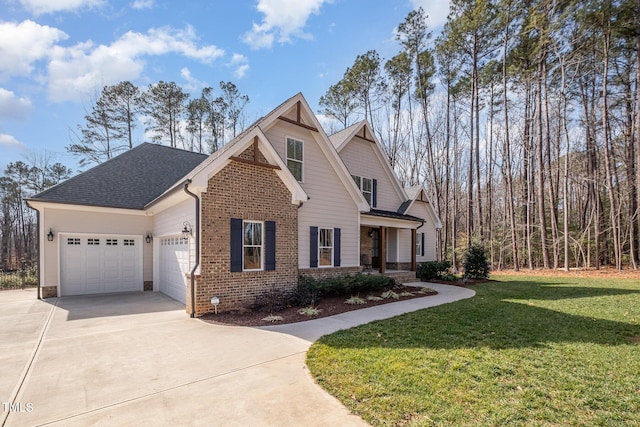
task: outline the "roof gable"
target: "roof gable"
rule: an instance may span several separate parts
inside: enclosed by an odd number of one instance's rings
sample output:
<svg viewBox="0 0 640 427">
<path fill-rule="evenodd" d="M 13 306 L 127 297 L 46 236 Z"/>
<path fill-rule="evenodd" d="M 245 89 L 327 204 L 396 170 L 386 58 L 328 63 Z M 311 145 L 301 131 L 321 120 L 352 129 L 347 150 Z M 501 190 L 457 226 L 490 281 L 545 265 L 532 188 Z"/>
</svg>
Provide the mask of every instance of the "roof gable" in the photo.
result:
<svg viewBox="0 0 640 427">
<path fill-rule="evenodd" d="M 207 188 L 208 180 L 233 161 L 245 162 L 248 160 L 236 157 L 253 145 L 254 153 L 253 164 L 263 167 L 272 166 L 275 172 L 289 190 L 294 204 L 301 204 L 309 198 L 269 142 L 264 134 L 258 126 L 252 126 L 229 143 L 222 149 L 212 155 L 189 175 L 193 187 L 199 188 L 202 192 Z M 258 162 L 259 154 L 263 156 L 267 163 Z"/>
<path fill-rule="evenodd" d="M 372 150 L 388 181 L 397 197 L 395 200 L 401 203 L 408 199 L 404 190 L 390 164 L 386 155 L 380 143 L 371 130 L 371 127 L 365 119 L 329 137 L 332 144 L 343 158 L 346 149 L 356 141 L 364 141 L 368 143 Z M 398 205 L 394 205 L 392 209 L 396 210 Z M 382 201 L 378 200 L 379 204 Z"/>
<path fill-rule="evenodd" d="M 27 200 L 42 202 L 142 210 L 150 202 L 176 183 L 182 177 L 206 159 L 207 155 L 156 144 L 144 143 L 36 195 Z"/>
<path fill-rule="evenodd" d="M 399 213 L 406 214 L 416 205 L 416 202 L 424 204 L 428 214 L 431 218 L 436 228 L 441 230 L 442 224 L 438 216 L 430 199 L 424 190 L 423 185 L 417 185 L 405 189 L 410 198 L 407 201 L 403 203 L 398 211 Z"/>
<path fill-rule="evenodd" d="M 260 129 L 266 132 L 280 121 L 291 123 L 295 125 L 300 126 L 310 131 L 313 138 L 329 163 L 334 172 L 360 211 L 364 212 L 369 210 L 368 204 L 354 182 L 347 168 L 340 157 L 337 151 L 331 142 L 302 94 L 298 93 L 283 103 L 262 119 L 260 120 L 258 125 Z"/>
</svg>

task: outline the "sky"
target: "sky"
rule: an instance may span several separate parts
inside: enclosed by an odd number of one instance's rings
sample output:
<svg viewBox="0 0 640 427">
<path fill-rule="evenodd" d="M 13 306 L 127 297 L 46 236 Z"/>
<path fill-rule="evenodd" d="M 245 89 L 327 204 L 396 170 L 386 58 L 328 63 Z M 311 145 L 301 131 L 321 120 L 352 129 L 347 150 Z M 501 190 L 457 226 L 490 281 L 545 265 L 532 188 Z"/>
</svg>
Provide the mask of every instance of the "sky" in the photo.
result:
<svg viewBox="0 0 640 427">
<path fill-rule="evenodd" d="M 8 163 L 44 155 L 77 171 L 77 159 L 66 152 L 65 147 L 73 142 L 72 136 L 103 86 L 128 80 L 142 89 L 161 80 L 175 82 L 195 98 L 207 85 L 217 89 L 220 81 L 231 81 L 251 99 L 245 110 L 248 125 L 297 93 L 301 91 L 315 112 L 318 108 L 318 101 L 331 84 L 336 83 L 359 54 L 375 49 L 384 60 L 389 59 L 401 49 L 393 32 L 412 9 L 423 7 L 429 16 L 428 25 L 436 34 L 442 27 L 448 14 L 449 0 L 215 0 L 206 2 L 157 0 L 0 0 L 0 171 L 4 169 Z M 140 133 L 137 142 L 143 142 L 144 134 Z"/>
</svg>

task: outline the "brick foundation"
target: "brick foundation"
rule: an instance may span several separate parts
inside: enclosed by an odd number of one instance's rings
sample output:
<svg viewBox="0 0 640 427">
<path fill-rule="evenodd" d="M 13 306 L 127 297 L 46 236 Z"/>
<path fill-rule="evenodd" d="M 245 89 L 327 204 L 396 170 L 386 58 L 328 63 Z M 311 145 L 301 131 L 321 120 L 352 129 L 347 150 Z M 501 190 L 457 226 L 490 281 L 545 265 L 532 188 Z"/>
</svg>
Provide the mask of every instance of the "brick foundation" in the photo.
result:
<svg viewBox="0 0 640 427">
<path fill-rule="evenodd" d="M 387 262 L 386 265 L 386 269 L 389 270 L 411 270 L 411 263 L 409 262 Z"/>
<path fill-rule="evenodd" d="M 57 287 L 55 286 L 42 286 L 40 289 L 41 294 L 41 298 L 45 299 L 48 298 L 54 298 L 58 296 L 57 293 Z"/>
<path fill-rule="evenodd" d="M 196 315 L 199 316 L 214 310 L 210 300 L 212 296 L 217 296 L 220 300 L 218 311 L 227 311 L 246 307 L 254 303 L 256 297 L 274 285 L 286 290 L 293 290 L 297 286 L 298 278 L 297 260 L 298 256 L 298 206 L 291 204 L 291 194 L 279 178 L 274 169 L 251 164 L 233 161 L 209 180 L 207 191 L 201 194 L 201 271 L 196 281 Z M 276 221 L 276 269 L 272 271 L 231 272 L 230 259 L 230 218 L 260 221 Z M 252 146 L 240 156 L 249 159 L 254 159 Z M 265 158 L 260 154 L 260 162 L 266 162 Z M 187 312 L 191 310 L 187 301 Z"/>
<path fill-rule="evenodd" d="M 347 267 L 325 268 L 316 268 L 300 269 L 299 272 L 300 276 L 311 277 L 316 279 L 320 279 L 337 277 L 362 272 L 362 266 L 358 266 L 356 267 Z"/>
</svg>

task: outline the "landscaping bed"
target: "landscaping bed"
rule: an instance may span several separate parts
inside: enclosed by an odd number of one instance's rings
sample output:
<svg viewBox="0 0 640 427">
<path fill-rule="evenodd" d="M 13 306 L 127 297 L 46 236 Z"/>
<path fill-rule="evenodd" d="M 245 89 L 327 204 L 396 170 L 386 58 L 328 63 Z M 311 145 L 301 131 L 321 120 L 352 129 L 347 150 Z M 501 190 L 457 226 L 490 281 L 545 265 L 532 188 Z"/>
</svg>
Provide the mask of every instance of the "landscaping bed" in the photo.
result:
<svg viewBox="0 0 640 427">
<path fill-rule="evenodd" d="M 264 326 L 268 325 L 294 323 L 326 317 L 346 312 L 396 302 L 438 294 L 434 290 L 423 287 L 416 287 L 394 284 L 390 289 L 373 292 L 360 293 L 361 298 L 366 304 L 349 304 L 345 302 L 354 295 L 346 294 L 323 296 L 313 307 L 321 311 L 314 315 L 302 314 L 298 311 L 307 307 L 289 306 L 277 311 L 268 312 L 263 309 L 249 309 L 204 315 L 201 319 L 210 323 L 241 326 Z M 381 295 L 391 289 L 398 297 L 397 299 L 392 297 L 382 298 Z M 271 316 L 280 316 L 282 320 L 273 321 L 267 320 Z M 376 300 L 367 299 L 370 295 L 382 299 Z"/>
</svg>

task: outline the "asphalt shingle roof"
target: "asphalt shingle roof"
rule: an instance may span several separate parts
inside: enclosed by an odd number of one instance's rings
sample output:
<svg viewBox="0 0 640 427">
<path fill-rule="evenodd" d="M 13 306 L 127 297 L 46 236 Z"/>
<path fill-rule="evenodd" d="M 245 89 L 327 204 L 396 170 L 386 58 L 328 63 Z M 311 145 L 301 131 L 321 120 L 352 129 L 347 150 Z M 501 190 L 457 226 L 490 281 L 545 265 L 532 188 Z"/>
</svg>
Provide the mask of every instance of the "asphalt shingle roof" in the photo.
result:
<svg viewBox="0 0 640 427">
<path fill-rule="evenodd" d="M 124 153 L 67 180 L 34 196 L 29 200 L 47 202 L 142 210 L 146 204 L 158 197 L 202 162 L 207 159 L 207 155 L 150 143 L 144 143 Z"/>
</svg>

